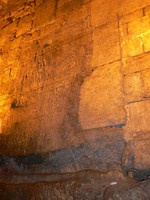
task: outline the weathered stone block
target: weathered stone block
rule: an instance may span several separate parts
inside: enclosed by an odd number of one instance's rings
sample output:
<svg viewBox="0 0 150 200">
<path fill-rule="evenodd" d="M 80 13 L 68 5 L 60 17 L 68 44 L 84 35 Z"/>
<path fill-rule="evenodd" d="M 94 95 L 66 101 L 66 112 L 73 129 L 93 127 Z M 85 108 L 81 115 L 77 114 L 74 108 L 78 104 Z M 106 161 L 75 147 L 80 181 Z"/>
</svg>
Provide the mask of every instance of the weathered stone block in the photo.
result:
<svg viewBox="0 0 150 200">
<path fill-rule="evenodd" d="M 85 29 L 88 28 L 87 25 L 89 22 L 89 5 L 84 4 L 84 0 L 83 2 L 76 1 L 72 1 L 68 4 L 64 5 L 64 6 L 57 9 L 57 16 L 56 14 L 57 20 L 57 25 L 59 29 L 64 29 L 67 27 L 73 28 L 71 27 L 77 24 L 82 23 L 83 23 Z"/>
<path fill-rule="evenodd" d="M 146 138 L 141 139 L 137 138 L 135 140 L 128 142 L 128 143 L 123 152 L 122 159 L 122 169 L 127 172 L 131 172 L 131 173 L 133 177 L 141 180 L 146 179 L 150 176 L 150 147 L 149 149 L 150 141 L 150 135 L 149 138 L 146 139 Z"/>
<path fill-rule="evenodd" d="M 94 31 L 93 40 L 93 51 L 92 66 L 94 67 L 103 65 L 120 59 L 120 52 L 119 39 L 118 24 L 116 23 L 112 23 L 98 28 Z"/>
<path fill-rule="evenodd" d="M 27 15 L 29 16 L 26 16 L 20 19 L 20 21 L 18 25 L 18 29 L 16 34 L 16 38 L 17 37 L 25 33 L 31 29 L 32 21 L 32 15 Z"/>
<path fill-rule="evenodd" d="M 91 20 L 92 26 L 96 27 L 101 25 L 104 24 L 108 23 L 108 22 L 117 20 L 117 15 L 116 11 L 117 7 L 117 2 L 118 0 L 117 1 L 115 0 L 115 2 L 110 0 L 104 0 L 98 1 L 100 0 L 95 0 L 91 2 Z"/>
<path fill-rule="evenodd" d="M 93 0 L 91 6 L 91 14 L 92 14 L 91 18 L 92 24 L 94 27 L 99 26 L 106 23 L 117 20 L 118 17 L 121 17 L 128 14 L 131 15 L 129 18 L 134 18 L 134 15 L 137 16 L 133 12 L 139 10 L 144 7 L 148 6 L 150 4 L 148 0 L 141 1 L 137 0 L 133 1 L 127 0 L 122 1 L 120 0 L 116 0 L 112 2 L 111 0 L 105 0 L 101 1 L 97 0 Z M 138 14 L 137 15 L 138 17 Z"/>
<path fill-rule="evenodd" d="M 142 140 L 133 142 L 133 144 L 132 144 L 134 147 L 134 168 L 137 169 L 147 169 L 147 170 L 149 169 L 150 171 L 150 136 L 148 141 L 148 139 L 146 140 Z"/>
<path fill-rule="evenodd" d="M 125 74 L 129 74 L 140 71 L 144 69 L 146 69 L 150 68 L 150 53 L 146 53 L 148 54 L 143 54 L 136 57 L 129 57 L 128 59 L 124 59 L 123 62 L 123 73 Z"/>
<path fill-rule="evenodd" d="M 138 0 L 132 1 L 128 0 L 124 0 L 124 1 L 119 0 L 115 3 L 118 5 L 118 11 L 119 15 L 122 15 L 120 16 L 131 13 L 147 6 L 150 5 L 150 4 L 149 0 L 144 0 L 142 1 Z"/>
<path fill-rule="evenodd" d="M 127 103 L 133 102 L 136 101 L 142 100 L 143 95 L 142 86 L 142 82 L 140 73 L 135 73 L 128 75 L 124 77 L 124 81 L 125 95 L 125 99 Z"/>
<path fill-rule="evenodd" d="M 121 16 L 120 20 L 118 21 L 122 24 L 126 24 L 137 19 L 138 18 L 143 17 L 143 9 L 139 9 L 141 10 L 137 10 L 126 15 Z"/>
<path fill-rule="evenodd" d="M 131 37 L 135 37 L 143 34 L 147 32 L 148 30 L 149 32 L 150 26 L 150 21 L 148 16 L 144 16 L 144 17 L 139 18 L 133 21 L 128 23 L 128 32 Z"/>
<path fill-rule="evenodd" d="M 122 48 L 122 57 L 125 58 L 129 56 L 135 56 L 143 53 L 143 42 L 141 37 L 135 37 L 137 38 L 129 39 L 128 39 L 122 42 L 121 46 Z"/>
<path fill-rule="evenodd" d="M 149 121 L 150 117 L 150 101 L 148 100 L 144 100 L 146 101 L 142 101 L 134 103 L 133 103 L 126 105 L 127 117 L 127 124 L 125 128 L 125 137 L 126 139 L 130 139 L 133 138 L 134 134 L 137 132 L 141 133 L 142 135 L 142 131 L 149 131 L 150 129 L 150 125 Z"/>
<path fill-rule="evenodd" d="M 99 127 L 110 126 L 114 126 L 120 124 L 124 124 L 125 122 L 125 112 L 123 106 L 122 77 L 120 70 L 120 62 L 116 62 L 107 66 L 101 67 L 95 70 L 91 76 L 85 80 L 81 88 L 80 99 L 79 116 L 81 125 L 83 129 L 89 129 Z"/>
</svg>

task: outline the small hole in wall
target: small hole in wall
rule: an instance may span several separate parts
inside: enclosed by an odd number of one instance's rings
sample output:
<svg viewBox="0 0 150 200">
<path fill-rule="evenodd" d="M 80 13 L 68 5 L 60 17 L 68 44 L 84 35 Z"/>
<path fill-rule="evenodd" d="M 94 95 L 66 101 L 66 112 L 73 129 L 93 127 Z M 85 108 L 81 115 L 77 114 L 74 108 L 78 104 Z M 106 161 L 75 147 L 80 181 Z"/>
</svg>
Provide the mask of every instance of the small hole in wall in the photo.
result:
<svg viewBox="0 0 150 200">
<path fill-rule="evenodd" d="M 18 100 L 14 99 L 11 105 L 11 108 L 14 109 L 17 107 L 17 101 Z"/>
</svg>

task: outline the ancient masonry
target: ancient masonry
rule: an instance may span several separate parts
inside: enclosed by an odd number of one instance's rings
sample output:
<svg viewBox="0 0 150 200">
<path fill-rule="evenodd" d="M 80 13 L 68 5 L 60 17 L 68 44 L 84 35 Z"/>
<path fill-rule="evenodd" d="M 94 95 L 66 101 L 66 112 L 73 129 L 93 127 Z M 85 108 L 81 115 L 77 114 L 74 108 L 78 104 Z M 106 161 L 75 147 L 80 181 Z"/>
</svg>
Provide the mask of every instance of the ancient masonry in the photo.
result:
<svg viewBox="0 0 150 200">
<path fill-rule="evenodd" d="M 101 200 L 113 199 L 132 200 L 150 200 L 150 182 L 148 178 L 150 174 L 150 0 L 144 0 L 9 0 L 0 0 L 0 199 L 5 200 L 50 200 Z"/>
</svg>

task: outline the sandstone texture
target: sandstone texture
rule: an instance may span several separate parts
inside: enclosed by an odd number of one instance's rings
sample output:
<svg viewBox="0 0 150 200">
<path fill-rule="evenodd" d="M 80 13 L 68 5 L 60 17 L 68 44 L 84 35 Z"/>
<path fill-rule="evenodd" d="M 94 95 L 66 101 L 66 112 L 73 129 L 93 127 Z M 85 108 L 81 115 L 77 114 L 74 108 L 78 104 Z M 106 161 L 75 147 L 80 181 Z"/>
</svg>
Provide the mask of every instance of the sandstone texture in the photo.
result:
<svg viewBox="0 0 150 200">
<path fill-rule="evenodd" d="M 13 199 L 17 200 L 24 199 L 83 199 L 127 199 L 131 200 L 150 199 L 149 189 L 150 163 L 150 31 L 150 0 L 113 0 L 4 0 L 0 0 L 0 175 L 1 193 L 0 199 Z M 53 174 L 61 174 L 74 173 L 73 178 L 69 176 L 56 178 L 54 184 L 49 176 Z M 109 185 L 108 178 L 112 182 L 117 182 L 112 175 L 114 171 L 120 178 L 120 184 Z M 107 184 L 102 185 L 104 172 Z M 43 177 L 38 178 L 37 173 Z M 98 170 L 97 176 L 94 170 Z"/>
</svg>

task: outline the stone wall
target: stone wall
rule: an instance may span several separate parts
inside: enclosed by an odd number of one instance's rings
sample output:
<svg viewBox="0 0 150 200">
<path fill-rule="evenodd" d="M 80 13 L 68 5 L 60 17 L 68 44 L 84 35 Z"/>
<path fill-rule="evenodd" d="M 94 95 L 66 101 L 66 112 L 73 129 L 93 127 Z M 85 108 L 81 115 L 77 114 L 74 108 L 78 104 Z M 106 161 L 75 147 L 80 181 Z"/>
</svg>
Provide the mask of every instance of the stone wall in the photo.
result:
<svg viewBox="0 0 150 200">
<path fill-rule="evenodd" d="M 150 170 L 150 121 L 150 48 L 150 0 L 113 0 L 27 0 L 0 0 L 0 147 L 1 163 L 6 167 L 6 163 L 13 163 L 15 172 L 21 162 L 31 170 L 34 165 L 42 164 L 45 168 L 40 167 L 41 171 L 47 169 L 51 172 L 76 171 L 88 168 L 117 169 L 121 167 L 124 171 Z M 29 162 L 33 155 L 37 158 L 39 154 L 44 154 L 44 160 Z M 15 157 L 11 158 L 8 162 L 7 157 Z M 61 161 L 62 155 L 65 159 Z M 21 160 L 16 161 L 16 157 Z"/>
</svg>

